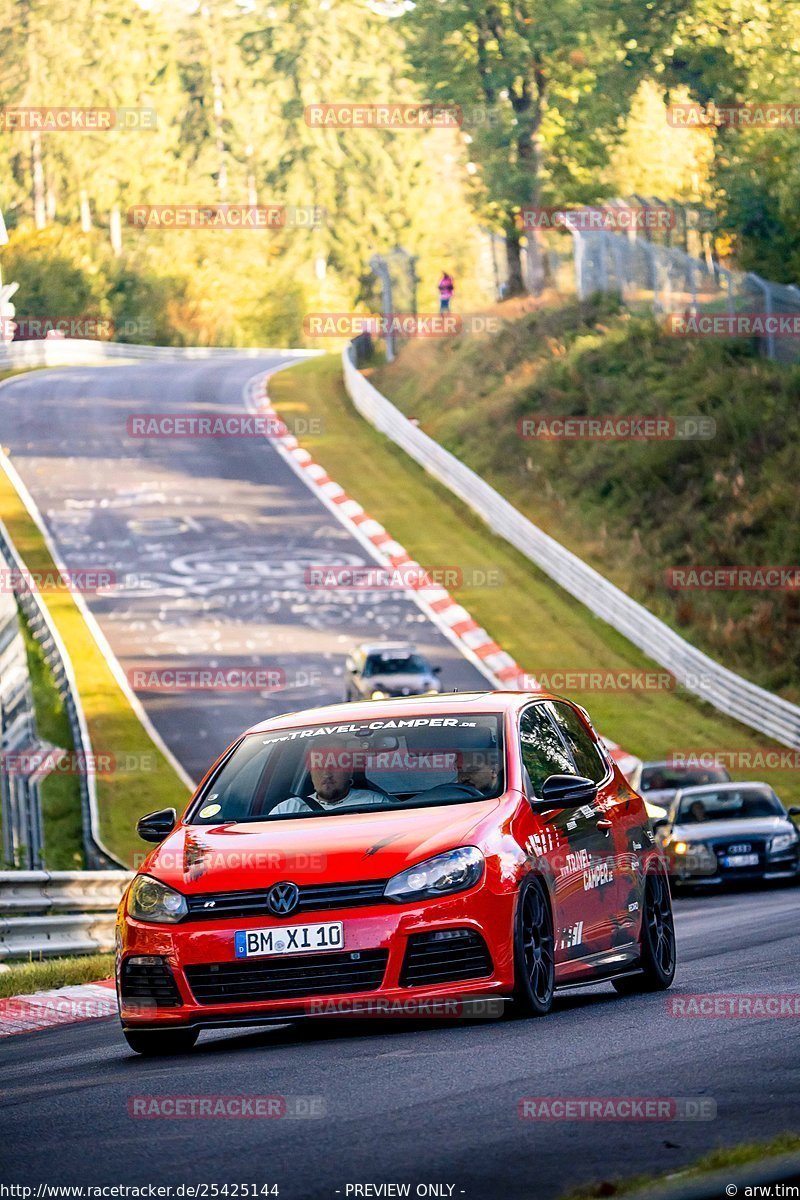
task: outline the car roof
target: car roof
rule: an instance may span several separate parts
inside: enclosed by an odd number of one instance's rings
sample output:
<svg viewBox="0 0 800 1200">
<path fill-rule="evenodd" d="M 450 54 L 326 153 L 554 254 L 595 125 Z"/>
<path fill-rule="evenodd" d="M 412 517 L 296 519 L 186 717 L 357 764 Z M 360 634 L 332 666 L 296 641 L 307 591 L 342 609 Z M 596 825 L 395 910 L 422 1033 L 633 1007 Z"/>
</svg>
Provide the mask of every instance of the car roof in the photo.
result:
<svg viewBox="0 0 800 1200">
<path fill-rule="evenodd" d="M 409 642 L 379 642 L 377 643 L 362 643 L 356 649 L 366 654 L 381 653 L 389 651 L 411 653 L 417 652 L 414 644 Z"/>
<path fill-rule="evenodd" d="M 642 763 L 642 769 L 659 768 L 665 768 L 673 771 L 724 770 L 727 768 L 715 764 L 710 766 L 702 765 L 677 764 L 669 760 L 647 761 Z M 704 786 L 712 786 L 710 785 L 701 785 Z"/>
<path fill-rule="evenodd" d="M 721 792 L 740 790 L 746 788 L 757 788 L 766 789 L 773 793 L 774 789 L 766 782 L 749 781 L 734 781 L 696 785 L 676 790 L 676 796 L 681 798 L 693 796 L 710 791 Z"/>
<path fill-rule="evenodd" d="M 254 733 L 303 725 L 337 723 L 375 719 L 382 716 L 402 717 L 419 716 L 429 713 L 433 715 L 444 710 L 456 713 L 471 713 L 477 709 L 487 713 L 516 712 L 533 700 L 561 699 L 546 692 L 485 691 L 441 693 L 430 696 L 405 697 L 383 700 L 333 704 L 280 715 L 255 724 L 245 732 Z"/>
</svg>

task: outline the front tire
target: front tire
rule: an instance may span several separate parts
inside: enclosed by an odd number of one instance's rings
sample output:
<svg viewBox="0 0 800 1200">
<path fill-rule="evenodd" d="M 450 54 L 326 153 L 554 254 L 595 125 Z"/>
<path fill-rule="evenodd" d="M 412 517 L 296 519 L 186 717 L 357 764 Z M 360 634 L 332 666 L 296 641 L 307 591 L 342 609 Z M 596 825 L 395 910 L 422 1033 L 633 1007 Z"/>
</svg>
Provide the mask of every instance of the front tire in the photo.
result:
<svg viewBox="0 0 800 1200">
<path fill-rule="evenodd" d="M 144 1030 L 123 1030 L 123 1034 L 129 1046 L 135 1053 L 145 1056 L 163 1056 L 185 1054 L 192 1049 L 198 1038 L 198 1031 L 193 1029 L 169 1029 L 164 1031 Z"/>
<path fill-rule="evenodd" d="M 547 891 L 543 882 L 537 877 L 530 877 L 523 884 L 519 894 L 514 939 L 515 973 L 515 1009 L 521 1016 L 536 1017 L 545 1016 L 551 1010 L 555 986 L 555 942 L 552 915 Z"/>
<path fill-rule="evenodd" d="M 670 893 L 667 879 L 662 871 L 649 873 L 646 878 L 641 938 L 641 970 L 638 974 L 611 981 L 617 992 L 624 995 L 648 993 L 668 989 L 673 981 L 676 965 L 676 942 Z"/>
</svg>

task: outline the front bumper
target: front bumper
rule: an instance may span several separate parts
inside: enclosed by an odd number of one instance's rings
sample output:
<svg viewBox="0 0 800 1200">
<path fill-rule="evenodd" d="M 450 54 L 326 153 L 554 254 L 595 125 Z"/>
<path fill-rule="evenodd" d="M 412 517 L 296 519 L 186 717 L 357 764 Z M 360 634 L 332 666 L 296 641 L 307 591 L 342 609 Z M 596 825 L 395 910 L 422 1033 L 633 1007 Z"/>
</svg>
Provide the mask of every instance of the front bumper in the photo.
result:
<svg viewBox="0 0 800 1200">
<path fill-rule="evenodd" d="M 796 879 L 800 879 L 800 859 L 795 849 L 763 857 L 758 865 L 743 867 L 726 867 L 717 861 L 712 864 L 704 861 L 686 861 L 686 857 L 669 855 L 669 871 L 672 884 L 678 886 L 702 887 L 706 886 L 717 887 L 730 884 L 766 882 Z"/>
<path fill-rule="evenodd" d="M 513 894 L 492 893 L 484 880 L 476 889 L 449 898 L 399 906 L 389 904 L 372 907 L 331 910 L 298 919 L 271 920 L 261 917 L 192 921 L 170 926 L 146 924 L 124 915 L 118 927 L 117 973 L 121 1020 L 126 1029 L 181 1027 L 205 1028 L 252 1024 L 332 1014 L 418 1017 L 471 1015 L 459 1008 L 463 1000 L 510 996 L 513 989 L 513 950 L 512 946 Z M 265 958 L 235 959 L 234 935 L 237 930 L 262 929 L 274 925 L 308 924 L 341 920 L 344 926 L 343 956 L 385 957 L 385 966 L 367 988 L 319 990 L 319 971 L 325 972 L 325 960 L 334 958 L 322 953 L 312 956 L 316 985 L 313 994 L 255 1000 L 251 988 L 245 1001 L 228 996 L 219 1001 L 201 1002 L 209 996 L 197 984 L 198 975 L 208 976 L 208 968 L 218 964 L 223 972 L 233 964 L 264 964 Z M 479 974 L 469 977 L 469 965 L 459 978 L 428 979 L 420 985 L 408 984 L 407 957 L 411 940 L 435 932 L 465 930 L 478 935 L 488 951 Z M 145 956 L 164 960 L 178 995 L 165 1006 L 157 997 L 131 998 L 120 985 L 125 961 Z M 269 956 L 269 964 L 287 964 L 298 955 Z"/>
</svg>

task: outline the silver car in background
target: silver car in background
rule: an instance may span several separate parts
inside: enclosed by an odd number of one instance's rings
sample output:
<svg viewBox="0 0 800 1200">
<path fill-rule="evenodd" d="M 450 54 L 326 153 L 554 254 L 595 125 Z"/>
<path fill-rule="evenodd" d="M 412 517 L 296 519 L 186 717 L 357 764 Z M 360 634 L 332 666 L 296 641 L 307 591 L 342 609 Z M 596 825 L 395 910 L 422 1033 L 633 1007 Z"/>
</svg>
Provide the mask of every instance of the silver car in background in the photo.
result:
<svg viewBox="0 0 800 1200">
<path fill-rule="evenodd" d="M 770 786 L 764 783 L 729 782 L 717 785 L 692 787 L 679 790 L 672 801 L 666 819 L 654 821 L 654 830 L 666 856 L 673 885 L 719 886 L 726 883 L 800 879 L 800 834 L 792 818 L 800 815 L 800 807 L 786 809 Z"/>
</svg>

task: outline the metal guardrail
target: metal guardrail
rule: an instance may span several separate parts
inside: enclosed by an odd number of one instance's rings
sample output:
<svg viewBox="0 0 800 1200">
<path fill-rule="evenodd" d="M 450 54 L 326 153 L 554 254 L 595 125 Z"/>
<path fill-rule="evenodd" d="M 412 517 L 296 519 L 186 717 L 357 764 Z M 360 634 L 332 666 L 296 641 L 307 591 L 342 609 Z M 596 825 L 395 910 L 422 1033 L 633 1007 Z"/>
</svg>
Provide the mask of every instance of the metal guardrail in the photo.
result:
<svg viewBox="0 0 800 1200">
<path fill-rule="evenodd" d="M 0 873 L 0 961 L 32 957 L 104 952 L 114 949 L 115 914 L 121 897 L 133 875 L 125 871 L 9 871 Z"/>
<path fill-rule="evenodd" d="M 40 786 L 42 772 L 33 769 L 9 773 L 7 755 L 18 755 L 21 763 L 25 756 L 45 749 L 37 735 L 31 682 L 15 597 L 9 591 L 0 591 L 0 757 L 0 809 L 2 813 L 2 854 L 0 862 L 20 867 L 41 868 L 43 864 L 43 831 Z"/>
<path fill-rule="evenodd" d="M 112 360 L 145 361 L 167 361 L 198 360 L 222 357 L 256 358 L 272 354 L 290 357 L 307 357 L 319 355 L 322 351 L 275 348 L 195 347 L 154 346 L 87 339 L 48 338 L 0 344 L 0 368 L 26 368 L 67 366 Z"/>
<path fill-rule="evenodd" d="M 521 552 L 542 571 L 661 666 L 667 669 L 684 688 L 733 718 L 784 745 L 800 749 L 800 708 L 737 675 L 691 645 L 670 627 L 531 522 L 478 475 L 411 422 L 356 369 L 350 345 L 342 352 L 345 387 L 359 413 L 458 497 L 494 531 Z"/>
<path fill-rule="evenodd" d="M 70 658 L 43 599 L 32 583 L 28 583 L 29 572 L 16 550 L 4 525 L 0 521 L 0 557 L 12 571 L 19 584 L 14 590 L 33 636 L 41 646 L 56 686 L 62 698 L 72 734 L 74 750 L 83 761 L 91 761 L 92 745 Z M 90 867 L 117 867 L 121 864 L 104 846 L 100 837 L 95 775 L 89 771 L 79 773 L 83 841 L 87 862 Z"/>
</svg>

